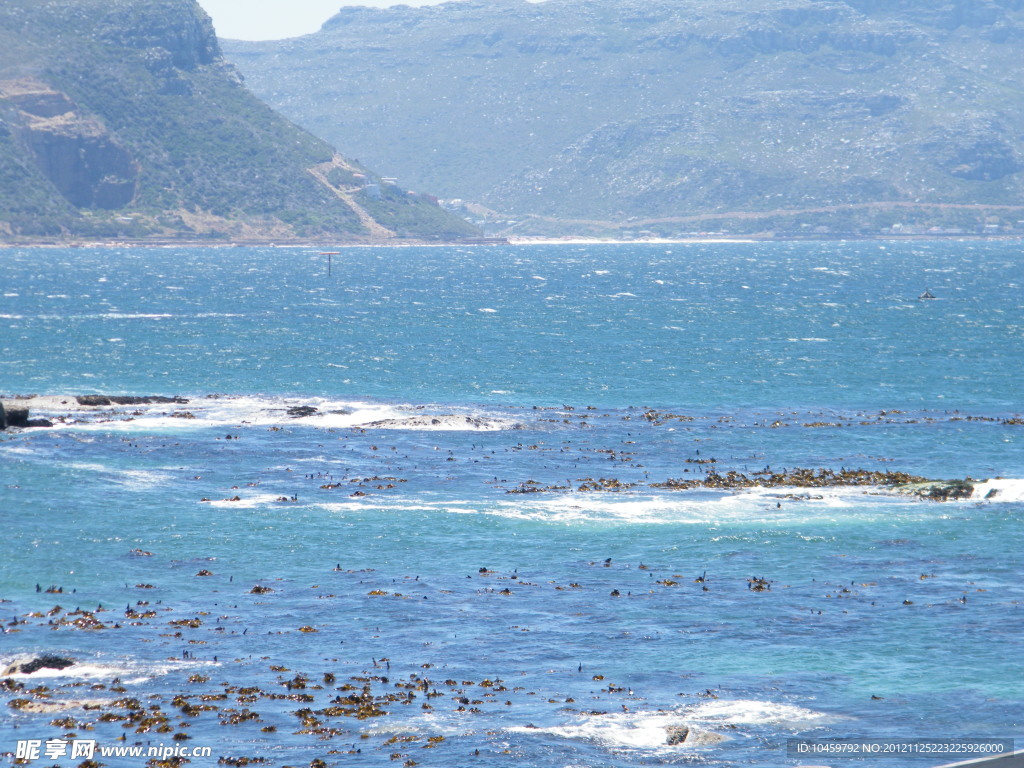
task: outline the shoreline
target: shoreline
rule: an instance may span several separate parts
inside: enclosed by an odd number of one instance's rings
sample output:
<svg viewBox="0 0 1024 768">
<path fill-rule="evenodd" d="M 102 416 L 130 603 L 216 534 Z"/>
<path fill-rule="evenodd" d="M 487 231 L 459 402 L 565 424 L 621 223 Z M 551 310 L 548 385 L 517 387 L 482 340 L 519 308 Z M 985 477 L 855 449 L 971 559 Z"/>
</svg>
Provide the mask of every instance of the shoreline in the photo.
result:
<svg viewBox="0 0 1024 768">
<path fill-rule="evenodd" d="M 955 242 L 1022 241 L 1024 237 L 1023 233 L 965 234 L 883 234 L 871 235 L 850 233 L 842 235 L 808 234 L 707 234 L 690 237 L 616 239 L 579 236 L 509 236 L 502 242 L 419 241 L 415 240 L 358 242 L 254 240 L 215 242 L 207 240 L 164 240 L 52 241 L 0 242 L 0 249 L 30 248 L 35 249 L 156 248 L 208 248 L 212 249 L 267 248 L 289 249 L 320 248 L 345 249 L 358 248 L 455 247 L 484 247 L 563 244 L 586 245 L 689 244 L 775 242 L 848 242 L 852 241 L 875 242 Z"/>
</svg>

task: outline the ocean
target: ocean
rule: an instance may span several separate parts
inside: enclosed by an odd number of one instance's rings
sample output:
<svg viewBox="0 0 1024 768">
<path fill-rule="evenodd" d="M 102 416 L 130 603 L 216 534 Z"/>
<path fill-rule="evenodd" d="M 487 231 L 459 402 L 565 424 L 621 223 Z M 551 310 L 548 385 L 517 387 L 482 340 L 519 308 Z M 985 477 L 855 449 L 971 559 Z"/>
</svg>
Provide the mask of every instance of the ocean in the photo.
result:
<svg viewBox="0 0 1024 768">
<path fill-rule="evenodd" d="M 0 626 L 0 765 L 89 766 L 76 742 L 93 743 L 101 765 L 461 766 L 933 766 L 975 756 L 973 744 L 1024 738 L 1024 404 L 1024 273 L 1017 241 L 919 241 L 915 242 L 677 243 L 342 248 L 329 265 L 317 248 L 37 248 L 0 251 L 0 395 L 58 395 L 33 403 L 31 415 L 54 425 L 0 432 Z M 891 487 L 901 477 L 977 480 L 967 497 L 935 502 Z M 796 753 L 796 745 L 839 739 L 897 744 L 890 752 Z M 82 407 L 83 395 L 161 397 L 165 400 Z M 25 672 L 17 666 L 45 652 L 75 663 Z M 99 748 L 165 748 L 164 757 L 100 755 Z"/>
</svg>

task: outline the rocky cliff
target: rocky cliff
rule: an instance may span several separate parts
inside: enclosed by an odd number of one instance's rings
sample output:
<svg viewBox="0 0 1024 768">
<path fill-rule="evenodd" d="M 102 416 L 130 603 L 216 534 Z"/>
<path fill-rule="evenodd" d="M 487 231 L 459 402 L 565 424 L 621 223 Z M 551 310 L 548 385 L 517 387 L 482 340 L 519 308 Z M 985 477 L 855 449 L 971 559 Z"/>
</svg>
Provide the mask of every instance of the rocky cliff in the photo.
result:
<svg viewBox="0 0 1024 768">
<path fill-rule="evenodd" d="M 53 90 L 35 79 L 26 79 L 0 82 L 0 100 L 7 102 L 6 118 L 28 150 L 45 176 L 68 202 L 78 208 L 118 209 L 130 205 L 135 195 L 140 165 L 97 118 L 83 114 L 65 93 Z"/>
<path fill-rule="evenodd" d="M 362 204 L 359 193 L 378 178 L 370 170 L 335 153 L 331 146 L 280 117 L 246 90 L 236 70 L 224 60 L 210 20 L 194 0 L 64 0 L 59 1 L 8 0 L 0 6 L 0 180 L 0 239 L 83 238 L 296 239 L 372 240 L 401 237 L 436 239 L 476 234 L 464 221 L 440 210 L 428 196 L 406 195 L 383 207 L 388 214 L 400 209 L 400 228 L 380 227 Z M 352 176 L 340 187 L 314 171 L 325 165 L 347 169 Z"/>
<path fill-rule="evenodd" d="M 1015 228 L 1024 215 L 1024 14 L 1022 0 L 553 0 L 537 4 L 519 0 L 467 1 L 431 7 L 344 8 L 315 35 L 267 43 L 225 42 L 226 51 L 255 91 L 300 124 L 416 185 L 428 186 L 442 195 L 479 202 L 520 222 L 512 232 L 554 226 L 648 228 L 664 234 L 723 227 L 749 232 L 782 226 L 876 232 L 899 223 L 966 231 Z"/>
</svg>

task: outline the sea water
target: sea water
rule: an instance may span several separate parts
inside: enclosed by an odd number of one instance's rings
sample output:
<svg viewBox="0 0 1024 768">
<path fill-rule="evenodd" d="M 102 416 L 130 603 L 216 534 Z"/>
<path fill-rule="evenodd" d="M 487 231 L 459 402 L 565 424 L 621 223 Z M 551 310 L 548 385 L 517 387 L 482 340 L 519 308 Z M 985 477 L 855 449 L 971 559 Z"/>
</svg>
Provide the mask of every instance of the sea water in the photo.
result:
<svg viewBox="0 0 1024 768">
<path fill-rule="evenodd" d="M 1024 645 L 1022 641 L 1024 479 L 1024 304 L 1019 242 L 577 244 L 482 247 L 344 248 L 331 262 L 314 248 L 11 249 L 0 253 L 0 395 L 64 395 L 45 412 L 54 425 L 0 434 L 0 622 L 0 668 L 47 651 L 75 660 L 71 668 L 10 675 L 0 698 L 0 764 L 14 764 L 17 743 L 31 738 L 212 748 L 190 764 L 347 765 L 499 766 L 788 765 L 938 765 L 970 754 L 857 758 L 797 757 L 786 751 L 788 739 L 1007 739 L 1024 737 Z M 669 489 L 663 482 L 798 468 L 903 472 L 931 479 L 991 479 L 968 500 L 927 502 L 880 487 Z M 172 395 L 182 401 L 82 410 L 72 395 Z M 668 745 L 667 725 L 726 737 Z M 373 703 L 358 716 L 338 710 L 351 695 Z M 101 757 L 105 765 L 143 765 L 145 758 Z M 40 757 L 36 764 L 79 765 L 80 759 Z M 102 630 L 73 625 L 87 610 Z"/>
</svg>

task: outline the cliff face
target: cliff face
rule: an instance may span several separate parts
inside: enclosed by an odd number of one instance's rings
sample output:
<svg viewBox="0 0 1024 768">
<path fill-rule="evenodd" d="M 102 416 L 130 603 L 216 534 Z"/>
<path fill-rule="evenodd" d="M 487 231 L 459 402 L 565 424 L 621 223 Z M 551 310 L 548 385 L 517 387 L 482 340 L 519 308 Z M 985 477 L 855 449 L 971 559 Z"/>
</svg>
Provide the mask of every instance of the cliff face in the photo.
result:
<svg viewBox="0 0 1024 768">
<path fill-rule="evenodd" d="M 78 208 L 116 209 L 129 205 L 135 197 L 139 167 L 131 155 L 97 119 L 81 114 L 68 96 L 31 79 L 0 82 L 0 99 L 8 104 L 7 117 L 47 178 L 66 200 Z"/>
<path fill-rule="evenodd" d="M 1024 0 L 548 0 L 540 4 L 516 0 L 467 1 L 423 8 L 343 9 L 316 34 L 285 41 L 221 43 L 254 90 L 298 123 L 330 140 L 341 140 L 367 162 L 379 162 L 386 146 L 393 172 L 409 182 L 511 214 L 586 220 L 663 219 L 891 203 L 942 206 L 1020 206 L 1024 200 Z M 885 225 L 870 212 L 859 223 L 867 228 Z"/>
<path fill-rule="evenodd" d="M 0 237 L 198 238 L 374 240 L 384 232 L 354 197 L 361 185 L 339 190 L 311 171 L 327 163 L 341 165 L 368 184 L 375 178 L 369 170 L 336 156 L 331 146 L 280 117 L 245 89 L 235 69 L 223 59 L 210 19 L 194 0 L 5 0 L 0 6 L 0 180 Z M 402 230 L 388 230 L 391 236 L 448 237 L 476 233 L 465 221 L 440 211 L 425 198 L 410 196 L 401 199 Z"/>
<path fill-rule="evenodd" d="M 97 26 L 103 30 L 102 37 L 109 44 L 148 52 L 151 61 L 167 60 L 174 67 L 185 70 L 194 70 L 200 66 L 213 64 L 221 59 L 221 53 L 213 26 L 208 16 L 192 3 L 185 5 L 173 0 L 150 0 L 146 2 L 127 5 L 121 4 L 97 18 Z"/>
</svg>

